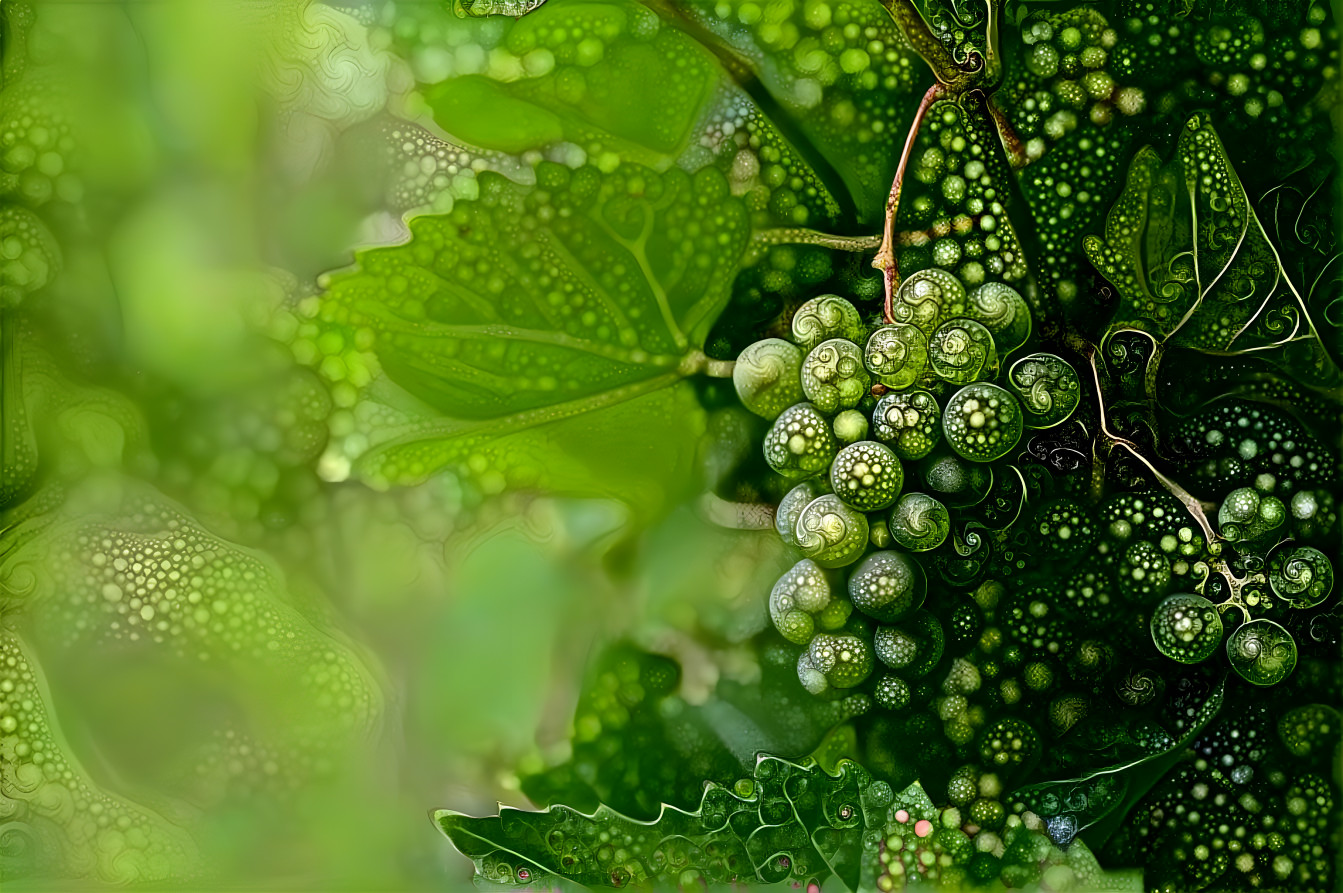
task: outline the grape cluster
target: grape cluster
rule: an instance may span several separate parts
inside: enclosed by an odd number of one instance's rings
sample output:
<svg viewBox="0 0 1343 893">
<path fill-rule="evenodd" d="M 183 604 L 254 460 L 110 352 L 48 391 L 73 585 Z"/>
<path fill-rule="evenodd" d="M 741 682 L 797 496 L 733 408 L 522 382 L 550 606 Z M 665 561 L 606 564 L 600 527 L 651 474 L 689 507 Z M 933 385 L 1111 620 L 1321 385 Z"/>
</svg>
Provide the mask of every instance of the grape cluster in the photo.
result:
<svg viewBox="0 0 1343 893">
<path fill-rule="evenodd" d="M 1200 730 L 1228 685 L 1259 692 L 1298 676 L 1278 697 L 1318 698 L 1300 677 L 1327 664 L 1334 573 L 1329 553 L 1339 519 L 1325 474 L 1335 465 L 1331 450 L 1290 415 L 1263 403 L 1223 398 L 1165 427 L 1158 461 L 1212 502 L 1201 517 L 1143 469 L 1132 475 L 1117 457 L 1096 480 L 1087 430 L 1097 429 L 1097 396 L 1074 364 L 1032 342 L 1027 309 L 1017 292 L 996 282 L 968 293 L 952 274 L 934 269 L 911 275 L 898 289 L 889 320 L 867 323 L 851 303 L 832 294 L 814 298 L 796 310 L 788 339 L 774 337 L 745 348 L 733 373 L 743 406 L 771 422 L 762 447 L 769 467 L 791 485 L 775 511 L 776 531 L 800 558 L 775 584 L 768 602 L 774 629 L 794 647 L 800 685 L 819 699 L 867 695 L 875 707 L 859 723 L 866 763 L 899 782 L 917 778 L 982 828 L 995 832 L 1014 816 L 1036 815 L 1059 846 L 1069 843 L 1108 794 L 1101 786 L 1078 799 L 1031 793 L 1033 783 L 1179 752 Z M 1068 451 L 1084 458 L 1070 465 L 1057 458 Z M 1241 858 L 1228 871 L 1252 871 Z"/>
<path fill-rule="evenodd" d="M 913 556 L 942 547 L 952 529 L 951 509 L 980 501 L 993 480 L 992 464 L 1016 450 L 1026 429 L 1060 424 L 1078 404 L 1079 382 L 1071 366 L 1051 354 L 1037 354 L 1015 361 L 1001 385 L 1002 359 L 1031 338 L 1030 312 L 1020 293 L 1001 283 L 986 283 L 969 292 L 946 270 L 928 269 L 906 278 L 897 292 L 890 319 L 870 326 L 851 302 L 829 294 L 808 300 L 792 315 L 790 340 L 771 338 L 749 345 L 738 357 L 732 378 L 744 407 L 773 422 L 762 444 L 767 465 L 793 485 L 778 505 L 775 524 L 782 539 L 803 557 L 774 586 L 769 607 L 777 631 L 802 649 L 797 672 L 806 690 L 821 696 L 873 681 L 873 697 L 878 705 L 899 711 L 911 700 L 911 686 L 942 658 L 943 623 L 923 607 L 928 591 L 928 572 Z"/>
</svg>

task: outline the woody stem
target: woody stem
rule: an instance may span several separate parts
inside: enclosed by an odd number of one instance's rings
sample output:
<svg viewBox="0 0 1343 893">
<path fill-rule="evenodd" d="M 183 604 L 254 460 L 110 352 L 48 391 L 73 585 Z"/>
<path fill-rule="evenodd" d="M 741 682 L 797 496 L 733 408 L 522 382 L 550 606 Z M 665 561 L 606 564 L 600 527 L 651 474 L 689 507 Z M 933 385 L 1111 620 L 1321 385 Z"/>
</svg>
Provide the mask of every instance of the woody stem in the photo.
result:
<svg viewBox="0 0 1343 893">
<path fill-rule="evenodd" d="M 883 272 L 884 295 L 884 317 L 887 323 L 893 322 L 893 294 L 899 283 L 897 266 L 894 251 L 895 223 L 905 174 L 909 158 L 923 119 L 933 103 L 943 97 L 947 88 L 939 81 L 928 89 L 921 100 L 906 138 L 897 169 L 886 204 L 883 234 L 881 245 L 872 263 L 873 267 Z"/>
</svg>

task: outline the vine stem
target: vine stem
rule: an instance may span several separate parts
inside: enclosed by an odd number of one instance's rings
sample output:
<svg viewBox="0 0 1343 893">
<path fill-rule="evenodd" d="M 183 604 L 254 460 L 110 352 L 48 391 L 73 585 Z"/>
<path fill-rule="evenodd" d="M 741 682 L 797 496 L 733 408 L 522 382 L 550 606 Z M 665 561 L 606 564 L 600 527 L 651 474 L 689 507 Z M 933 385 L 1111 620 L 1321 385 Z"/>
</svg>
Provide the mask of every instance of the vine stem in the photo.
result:
<svg viewBox="0 0 1343 893">
<path fill-rule="evenodd" d="M 893 295 L 900 281 L 894 251 L 895 225 L 907 164 L 923 120 L 930 106 L 946 95 L 946 87 L 940 80 L 928 88 L 921 100 L 906 138 L 886 205 L 882 241 L 871 266 L 883 272 L 884 304 L 884 318 L 887 323 L 893 323 Z"/>
<path fill-rule="evenodd" d="M 735 368 L 735 360 L 720 360 L 707 357 L 702 351 L 695 350 L 686 354 L 682 359 L 677 371 L 682 375 L 686 377 L 699 374 L 714 378 L 731 378 Z"/>
<path fill-rule="evenodd" d="M 701 515 L 704 519 L 719 527 L 737 530 L 769 530 L 774 528 L 775 506 L 767 503 L 744 503 L 725 500 L 710 491 L 706 491 L 699 499 L 698 508 Z"/>
<path fill-rule="evenodd" d="M 833 235 L 805 228 L 774 228 L 760 231 L 754 234 L 753 241 L 757 246 L 788 245 L 813 245 L 843 251 L 859 253 L 871 250 L 880 246 L 881 236 L 845 236 Z"/>
<path fill-rule="evenodd" d="M 1176 482 L 1158 470 L 1133 442 L 1118 435 L 1110 429 L 1094 348 L 1088 354 L 1088 361 L 1092 374 L 1092 380 L 1096 393 L 1101 436 L 1109 447 L 1121 447 L 1142 464 L 1165 489 L 1183 505 L 1199 526 L 1211 551 L 1223 538 L 1212 529 L 1201 502 Z"/>
</svg>

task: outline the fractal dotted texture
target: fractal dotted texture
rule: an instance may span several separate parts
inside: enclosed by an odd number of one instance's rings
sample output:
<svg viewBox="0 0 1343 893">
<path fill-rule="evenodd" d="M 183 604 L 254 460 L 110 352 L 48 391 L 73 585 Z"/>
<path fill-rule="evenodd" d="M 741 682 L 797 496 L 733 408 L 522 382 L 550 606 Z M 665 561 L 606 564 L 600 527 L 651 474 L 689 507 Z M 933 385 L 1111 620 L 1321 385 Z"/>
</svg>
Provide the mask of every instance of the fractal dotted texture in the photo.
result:
<svg viewBox="0 0 1343 893">
<path fill-rule="evenodd" d="M 340 890 L 991 891 L 1154 893 L 1338 890 L 1343 769 L 1343 611 L 1335 578 L 1343 537 L 1343 271 L 1339 4 L 1319 0 L 114 0 L 0 0 L 0 885 L 5 890 Z"/>
</svg>

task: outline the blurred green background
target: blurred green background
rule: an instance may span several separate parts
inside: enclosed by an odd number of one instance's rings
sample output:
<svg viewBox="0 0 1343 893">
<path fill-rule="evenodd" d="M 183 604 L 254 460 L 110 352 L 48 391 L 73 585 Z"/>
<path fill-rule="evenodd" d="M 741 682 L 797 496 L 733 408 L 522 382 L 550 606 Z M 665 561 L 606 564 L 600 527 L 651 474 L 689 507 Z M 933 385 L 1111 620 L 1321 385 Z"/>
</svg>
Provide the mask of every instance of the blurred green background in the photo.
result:
<svg viewBox="0 0 1343 893">
<path fill-rule="evenodd" d="M 435 806 L 491 813 L 499 802 L 523 806 L 515 768 L 564 757 L 579 681 L 592 651 L 617 636 L 638 637 L 670 652 L 701 647 L 677 630 L 715 625 L 727 650 L 759 627 L 761 582 L 777 575 L 780 557 L 755 534 L 717 531 L 684 507 L 642 532 L 617 502 L 510 497 L 488 500 L 448 476 L 393 492 L 376 492 L 317 462 L 326 429 L 344 408 L 276 343 L 321 272 L 351 263 L 353 245 L 398 239 L 402 207 L 388 203 L 389 160 L 372 138 L 388 114 L 416 112 L 411 66 L 432 69 L 436 58 L 402 59 L 389 50 L 391 4 L 343 9 L 299 0 L 5 4 L 6 129 L 23 141 L 63 134 L 45 175 L 60 196 L 30 201 L 62 247 L 63 269 L 25 316 L 6 316 L 14 364 L 5 386 L 22 389 L 46 472 L 31 494 L 5 511 L 0 616 L 10 674 L 31 692 L 14 746 L 44 748 L 50 777 L 0 799 L 0 843 L 5 889 L 71 889 L 110 882 L 191 889 L 443 889 L 468 884 L 471 869 L 426 817 Z M 453 46 L 492 24 L 458 20 L 444 4 L 427 12 Z M 157 566 L 184 588 L 160 602 L 124 581 L 151 579 Z M 436 199 L 472 188 L 466 169 Z M 315 426 L 314 442 L 284 438 Z"/>
</svg>

